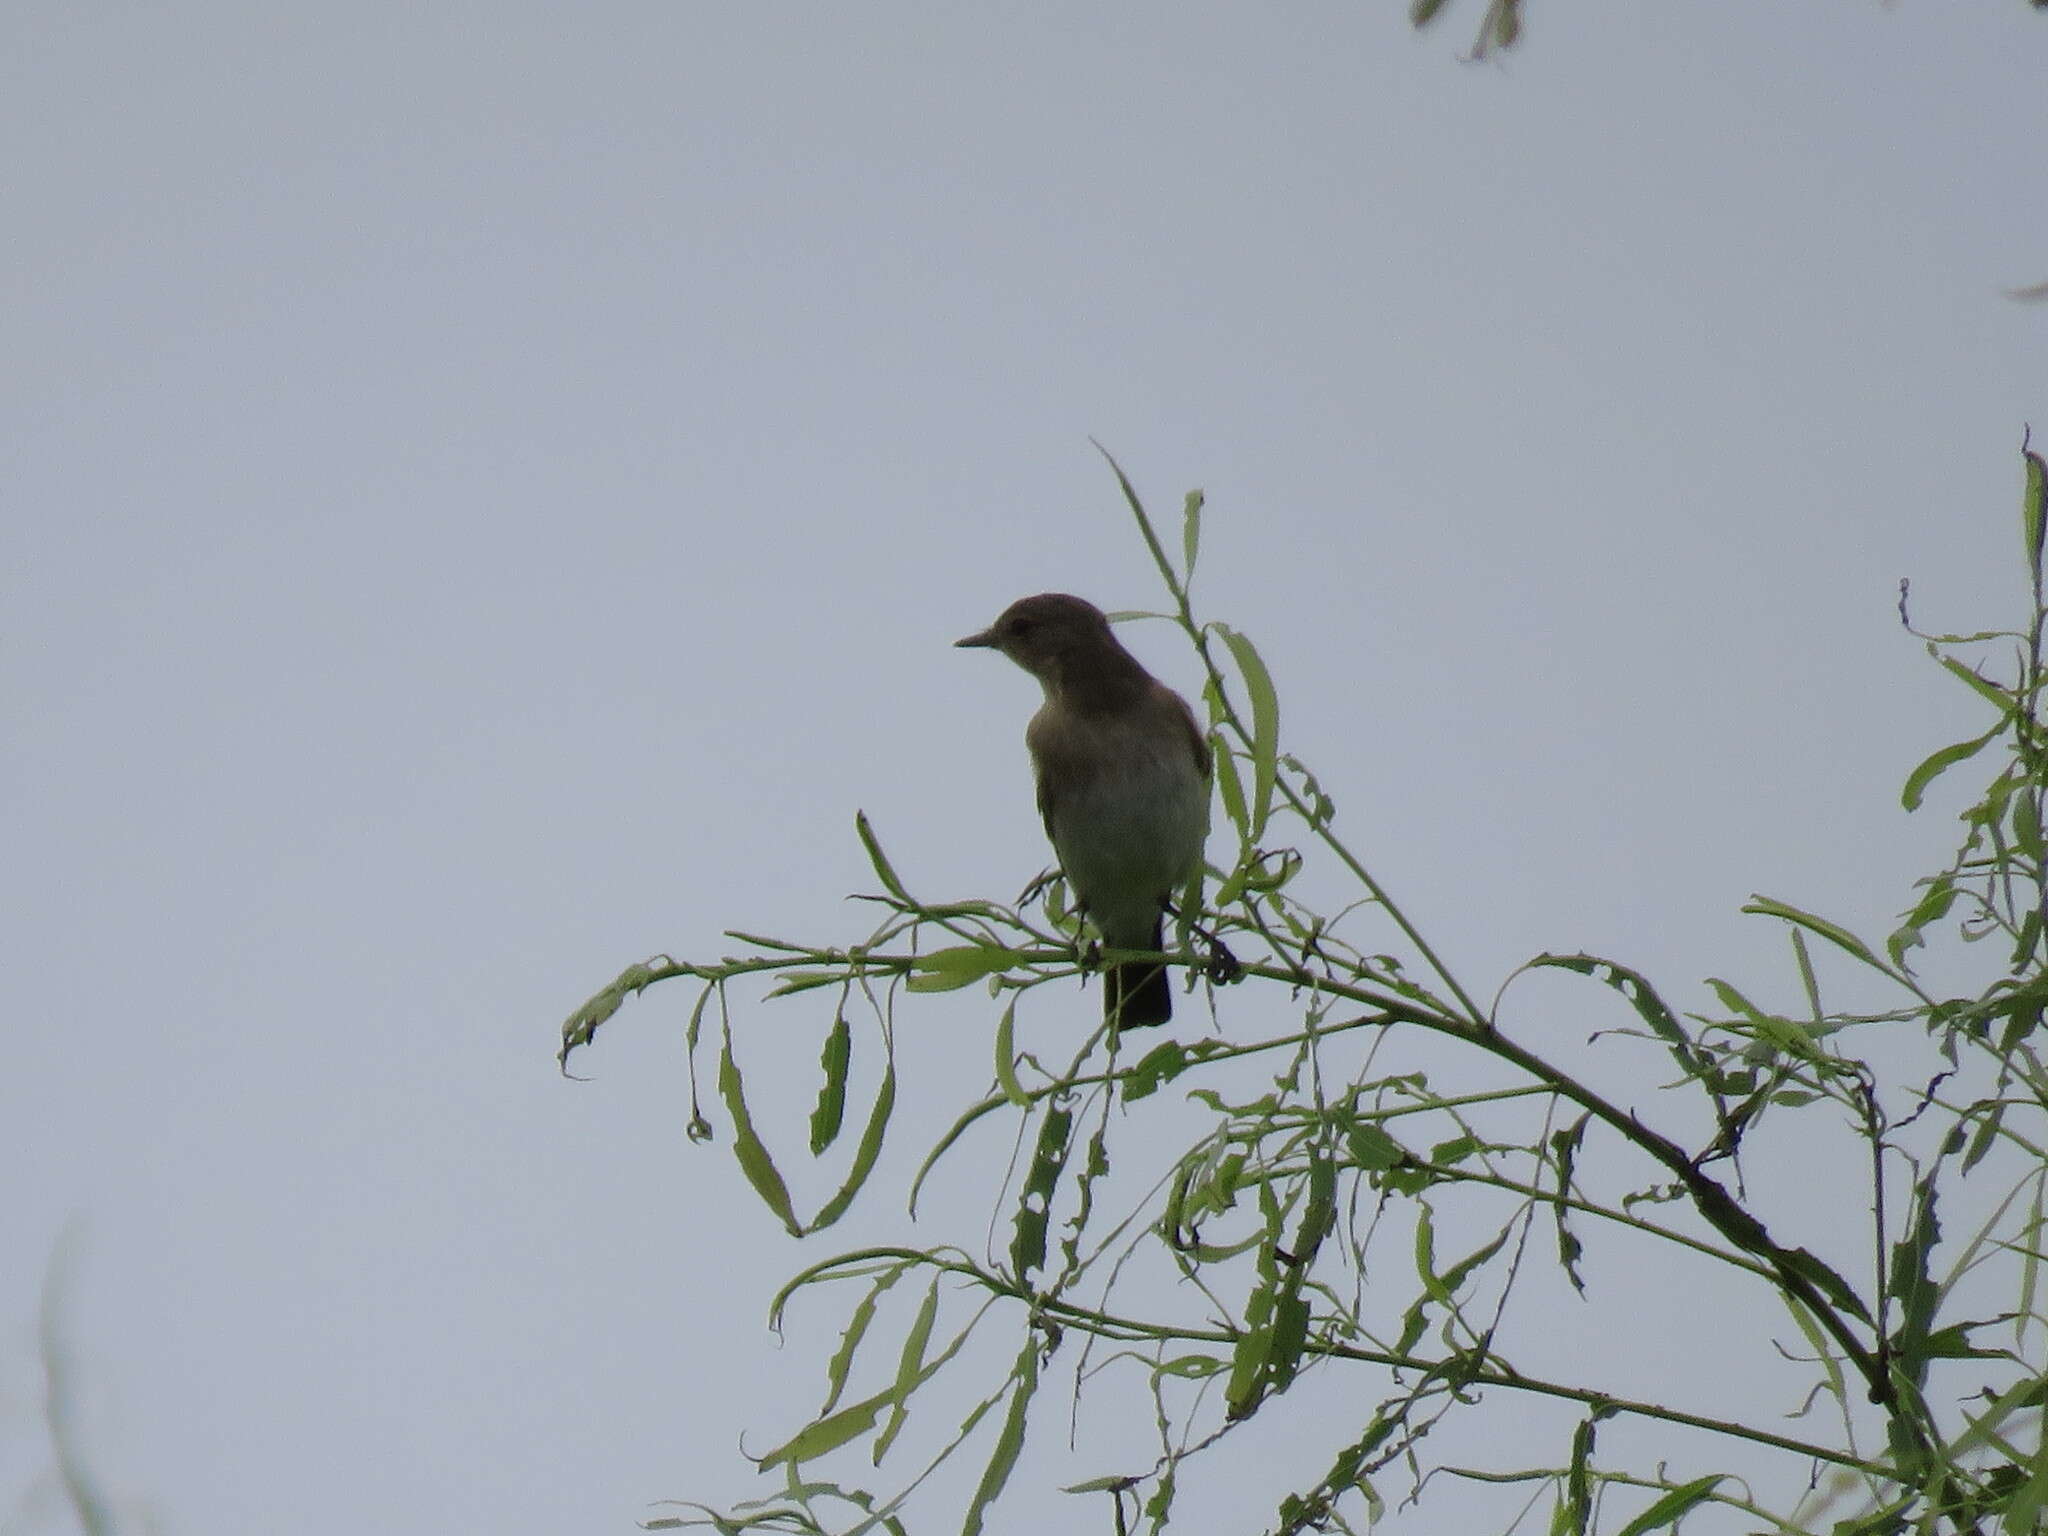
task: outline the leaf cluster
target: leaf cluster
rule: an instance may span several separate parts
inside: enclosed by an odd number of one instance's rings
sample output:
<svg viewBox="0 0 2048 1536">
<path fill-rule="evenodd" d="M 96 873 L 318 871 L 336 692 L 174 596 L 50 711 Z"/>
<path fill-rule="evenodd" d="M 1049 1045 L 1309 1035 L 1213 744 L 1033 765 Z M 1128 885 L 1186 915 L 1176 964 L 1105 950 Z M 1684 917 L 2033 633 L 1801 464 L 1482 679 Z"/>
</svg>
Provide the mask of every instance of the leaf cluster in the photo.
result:
<svg viewBox="0 0 2048 1536">
<path fill-rule="evenodd" d="M 1714 978 L 1701 1011 L 1681 1013 L 1636 969 L 1587 953 L 1538 954 L 1482 1006 L 1340 835 L 1333 798 L 1284 743 L 1279 688 L 1250 638 L 1194 610 L 1205 502 L 1186 497 L 1175 554 L 1120 467 L 1110 466 L 1170 598 L 1164 611 L 1198 661 L 1227 849 L 1185 893 L 1168 963 L 1230 1028 L 1143 1046 L 1103 1024 L 1058 1060 L 1019 1046 L 1038 1001 L 1065 996 L 1089 971 L 1080 922 L 1056 876 L 1013 903 L 920 896 L 861 816 L 878 923 L 858 944 L 825 946 L 734 932 L 742 954 L 631 966 L 564 1025 L 564 1064 L 631 997 L 659 983 L 691 982 L 692 1135 L 713 1135 L 693 1079 L 715 1018 L 715 1086 L 742 1176 L 793 1237 L 809 1240 L 844 1219 L 871 1180 L 897 1115 L 898 1013 L 926 994 L 982 988 L 995 1015 L 987 1090 L 954 1111 L 903 1192 L 910 1213 L 942 1164 L 984 1181 L 987 1241 L 854 1248 L 811 1262 L 772 1301 L 773 1323 L 800 1294 L 850 1296 L 819 1408 L 754 1460 L 780 1490 L 725 1511 L 698 1504 L 655 1525 L 808 1532 L 907 1531 L 919 1501 L 960 1501 L 936 1526 L 978 1532 L 1064 1404 L 1142 1402 L 1148 1445 L 1123 1434 L 1088 1443 L 1093 1475 L 1069 1486 L 1117 1534 L 1168 1529 L 1190 1481 L 1279 1415 L 1297 1444 L 1322 1446 L 1321 1471 L 1272 1489 L 1269 1532 L 1349 1531 L 1453 1484 L 1519 1490 L 1557 1532 L 1641 1535 L 1694 1519 L 1783 1532 L 2033 1531 L 2048 1494 L 2039 1339 L 2048 1077 L 2038 1053 L 2048 861 L 2044 856 L 2043 461 L 2023 445 L 2022 529 L 2033 617 L 2018 630 L 1920 635 L 1934 661 L 1990 711 L 1984 730 L 1930 755 L 1905 782 L 1910 811 L 1942 775 L 1990 760 L 1990 783 L 1962 814 L 1963 841 L 1881 943 L 1777 898 L 1747 906 L 1788 935 L 1790 1003 Z M 1689 1381 L 1654 1399 L 1580 1369 L 1542 1368 L 1545 1310 L 1639 1284 L 1618 1244 L 1649 1244 L 1672 1263 L 1753 1296 L 1756 1333 L 1805 1374 L 1794 1432 L 1688 1405 Z M 1536 1049 L 1503 1021 L 1511 989 L 1535 975 L 1581 980 L 1596 1050 L 1649 1049 L 1671 1069 L 1649 1108 L 1617 1102 L 1594 1086 L 1587 1058 Z M 746 1085 L 731 1023 L 737 990 L 753 983 L 769 1000 L 828 998 L 814 1097 L 764 1108 Z M 1748 1154 L 1771 1135 L 1856 1148 L 1861 1175 L 1828 1196 L 1861 1220 L 1802 1226 L 1749 1189 Z M 1427 1439 L 1516 1412 L 1547 1411 L 1556 1454 L 1537 1466 L 1430 1462 Z M 840 1168 L 830 1197 L 804 1215 L 772 1145 L 792 1140 Z M 1310 863 L 1349 883 L 1352 904 L 1326 915 L 1295 895 Z M 1958 996 L 1922 980 L 1934 950 L 1976 964 L 1980 985 Z M 1342 1372 L 1348 1417 L 1298 1408 L 1307 1378 Z M 1902 1037 L 1932 1053 L 1927 1075 L 1901 1075 Z M 1827 994 L 1847 988 L 1884 1006 L 1834 1007 Z M 1010 1142 L 1009 1160 L 972 1154 L 995 1136 Z M 848 1104 L 855 1079 L 874 1083 L 863 1109 Z M 966 1457 L 969 1482 L 933 1479 Z"/>
</svg>

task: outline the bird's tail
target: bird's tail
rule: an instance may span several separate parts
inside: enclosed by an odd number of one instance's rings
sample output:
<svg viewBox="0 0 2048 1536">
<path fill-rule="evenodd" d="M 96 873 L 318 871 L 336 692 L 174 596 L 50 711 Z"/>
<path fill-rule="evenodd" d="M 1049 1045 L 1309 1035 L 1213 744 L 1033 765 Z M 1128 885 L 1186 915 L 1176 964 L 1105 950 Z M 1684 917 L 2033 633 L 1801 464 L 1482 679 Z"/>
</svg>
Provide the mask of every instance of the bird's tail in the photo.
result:
<svg viewBox="0 0 2048 1536">
<path fill-rule="evenodd" d="M 1108 967 L 1105 973 L 1104 1000 L 1104 1018 L 1123 1029 L 1161 1025 L 1170 1020 L 1172 1013 L 1172 990 L 1170 974 L 1164 965 L 1142 962 L 1128 962 Z M 1155 919 L 1149 943 L 1150 949 L 1162 948 L 1163 925 Z"/>
</svg>

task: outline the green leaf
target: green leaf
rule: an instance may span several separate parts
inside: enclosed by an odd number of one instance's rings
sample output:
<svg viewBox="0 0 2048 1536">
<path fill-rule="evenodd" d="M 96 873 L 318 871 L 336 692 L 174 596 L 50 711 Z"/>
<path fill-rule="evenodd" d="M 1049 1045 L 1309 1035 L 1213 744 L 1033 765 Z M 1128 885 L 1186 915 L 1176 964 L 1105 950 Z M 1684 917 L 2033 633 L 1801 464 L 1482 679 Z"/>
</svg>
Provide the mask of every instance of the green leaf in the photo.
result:
<svg viewBox="0 0 2048 1536">
<path fill-rule="evenodd" d="M 2023 535 L 2036 589 L 2042 585 L 2044 529 L 2044 499 L 2048 499 L 2048 493 L 2044 493 L 2044 484 L 2048 484 L 2048 464 L 2023 442 L 2024 489 L 2023 496 Z"/>
<path fill-rule="evenodd" d="M 1625 966 L 1587 953 L 1564 955 L 1542 953 L 1528 962 L 1528 968 L 1560 968 L 1592 978 L 1618 993 L 1666 1045 L 1688 1076 L 1706 1078 L 1712 1061 L 1696 1046 L 1674 1013 L 1644 976 Z"/>
<path fill-rule="evenodd" d="M 1150 518 L 1129 479 L 1117 461 L 1101 443 L 1090 439 L 1111 468 L 1126 502 L 1137 521 L 1143 538 L 1166 585 L 1178 597 L 1184 590 L 1184 583 L 1173 569 Z"/>
<path fill-rule="evenodd" d="M 1414 1261 L 1416 1270 L 1428 1298 L 1446 1306 L 1454 1305 L 1452 1295 L 1434 1268 L 1434 1229 L 1432 1209 L 1425 1203 L 1418 1202 L 1416 1227 L 1414 1239 Z"/>
<path fill-rule="evenodd" d="M 918 1198 L 924 1181 L 939 1161 L 977 1121 L 1009 1102 L 999 1093 L 985 1098 L 962 1113 L 926 1156 L 913 1180 L 908 1199 L 908 1213 L 915 1219 Z"/>
<path fill-rule="evenodd" d="M 1016 952 L 999 946 L 972 944 L 942 949 L 920 957 L 904 985 L 912 992 L 941 992 L 959 989 L 989 976 L 1006 971 L 1020 959 Z"/>
<path fill-rule="evenodd" d="M 1058 1179 L 1066 1161 L 1071 1139 L 1072 1113 L 1068 1108 L 1055 1106 L 1046 1111 L 1018 1207 L 1010 1255 L 1013 1275 L 1021 1282 L 1044 1263 L 1049 1221 Z"/>
<path fill-rule="evenodd" d="M 735 1125 L 735 1155 L 743 1173 L 762 1200 L 792 1236 L 801 1237 L 804 1232 L 795 1217 L 788 1189 L 753 1125 L 745 1101 L 742 1080 L 733 1051 L 729 1028 L 724 1035 L 718 1071 L 718 1089 Z"/>
<path fill-rule="evenodd" d="M 1479 1142 L 1468 1134 L 1450 1139 L 1438 1144 L 1431 1149 L 1428 1160 L 1432 1165 L 1453 1166 L 1474 1154 L 1479 1148 Z"/>
<path fill-rule="evenodd" d="M 2021 786 L 2010 798 L 2010 823 L 2016 845 L 2025 857 L 2038 863 L 2043 859 L 2044 847 L 2039 789 L 2029 783 Z"/>
<path fill-rule="evenodd" d="M 1744 913 L 1776 917 L 1823 937 L 1870 967 L 1883 971 L 1886 967 L 1865 943 L 1844 927 L 1774 899 L 1754 894 L 1750 901 L 1741 908 Z"/>
<path fill-rule="evenodd" d="M 892 1051 L 885 1062 L 884 1075 L 848 1174 L 838 1190 L 807 1227 L 807 1232 L 814 1232 L 833 1225 L 846 1211 L 874 1168 L 882 1147 L 888 1123 L 892 1116 L 897 1084 Z"/>
<path fill-rule="evenodd" d="M 1265 1353 L 1263 1391 L 1269 1394 L 1284 1392 L 1295 1378 L 1306 1342 L 1311 1309 L 1299 1296 L 1299 1271 L 1297 1267 L 1293 1283 L 1284 1285 L 1276 1298 L 1269 1345 Z"/>
<path fill-rule="evenodd" d="M 1906 1231 L 1893 1246 L 1888 1278 L 1892 1299 L 1901 1312 L 1893 1342 L 1896 1359 L 1916 1388 L 1925 1383 L 1927 1357 L 1926 1338 L 1941 1295 L 1929 1272 L 1932 1252 L 1941 1237 L 1937 1209 L 1937 1187 L 1931 1173 L 1918 1180 Z"/>
<path fill-rule="evenodd" d="M 758 1464 L 763 1471 L 782 1464 L 796 1465 L 827 1454 L 866 1432 L 873 1426 L 877 1413 L 890 1399 L 892 1392 L 885 1391 L 833 1413 L 808 1425 L 788 1441 L 764 1455 Z"/>
<path fill-rule="evenodd" d="M 1177 1042 L 1168 1041 L 1152 1048 L 1125 1074 L 1122 1093 L 1126 1104 L 1145 1098 L 1183 1072 L 1190 1063 L 1189 1050 Z"/>
<path fill-rule="evenodd" d="M 1005 1099 L 1018 1108 L 1029 1109 L 1032 1101 L 1017 1076 L 1015 1068 L 1014 1026 L 1016 1002 L 1014 996 L 1006 1006 L 1000 1018 L 995 1038 L 995 1073 L 997 1084 Z"/>
<path fill-rule="evenodd" d="M 1938 661 L 1942 667 L 1999 711 L 2003 718 L 2016 706 L 2013 694 L 1951 656 L 1938 656 Z"/>
<path fill-rule="evenodd" d="M 906 1261 L 884 1269 L 855 1307 L 827 1369 L 828 1392 L 819 1417 L 827 1416 L 837 1407 L 859 1346 L 871 1325 L 882 1296 L 896 1284 L 911 1267 Z"/>
<path fill-rule="evenodd" d="M 856 817 L 857 834 L 870 860 L 871 866 L 889 894 L 904 902 L 913 902 L 883 851 L 864 812 L 860 810 Z"/>
<path fill-rule="evenodd" d="M 1272 1321 L 1278 1286 L 1277 1275 L 1268 1273 L 1247 1301 L 1244 1328 L 1234 1342 L 1230 1372 L 1224 1395 L 1227 1418 L 1233 1421 L 1247 1417 L 1256 1410 L 1262 1394 L 1267 1364 L 1274 1344 Z"/>
<path fill-rule="evenodd" d="M 1906 780 L 1901 797 L 1903 808 L 1910 812 L 1918 809 L 1929 785 L 1946 770 L 1974 756 L 2004 729 L 2006 721 L 2002 719 L 1979 737 L 1947 746 L 1933 753 L 1915 768 Z"/>
<path fill-rule="evenodd" d="M 1238 833 L 1242 843 L 1249 850 L 1250 828 L 1249 811 L 1235 757 L 1218 733 L 1212 732 L 1209 738 L 1214 779 L 1226 815 Z"/>
<path fill-rule="evenodd" d="M 1659 1498 L 1619 1532 L 1617 1536 L 1645 1536 L 1649 1532 L 1673 1525 L 1684 1515 L 1709 1498 L 1724 1475 L 1710 1474 L 1671 1490 Z"/>
<path fill-rule="evenodd" d="M 1558 1171 L 1558 1201 L 1552 1206 L 1560 1261 L 1570 1281 L 1581 1296 L 1585 1295 L 1585 1286 L 1578 1262 L 1583 1253 L 1583 1243 L 1568 1226 L 1566 1200 L 1571 1194 L 1575 1161 L 1591 1120 L 1591 1112 L 1586 1112 L 1569 1127 L 1552 1134 L 1550 1142 L 1553 1158 Z"/>
<path fill-rule="evenodd" d="M 873 1445 L 872 1462 L 878 1466 L 907 1418 L 908 1400 L 922 1380 L 926 1349 L 934 1325 L 938 1301 L 938 1280 L 933 1278 L 902 1346 L 896 1378 L 890 1393 L 890 1417 Z"/>
<path fill-rule="evenodd" d="M 1553 1536 L 1585 1536 L 1590 1528 L 1591 1506 L 1591 1485 L 1589 1471 L 1600 1415 L 1596 1413 L 1581 1421 L 1575 1428 L 1569 1465 L 1565 1482 L 1565 1496 L 1554 1513 L 1551 1529 Z"/>
<path fill-rule="evenodd" d="M 1015 1382 L 1005 1420 L 963 1523 L 962 1536 L 980 1536 L 987 1507 L 999 1496 L 1013 1469 L 1023 1443 L 1029 1405 L 1038 1383 L 1038 1355 L 1040 1343 L 1036 1333 L 1029 1335 L 1013 1371 Z"/>
<path fill-rule="evenodd" d="M 1203 491 L 1193 490 L 1187 493 L 1184 502 L 1183 537 L 1184 568 L 1183 582 L 1191 581 L 1196 566 L 1199 549 L 1201 516 L 1205 500 Z"/>
<path fill-rule="evenodd" d="M 1368 1171 L 1382 1171 L 1398 1166 L 1407 1156 L 1405 1148 L 1379 1125 L 1371 1122 L 1357 1122 L 1346 1128 L 1346 1146 L 1354 1165 Z"/>
<path fill-rule="evenodd" d="M 1226 1362 L 1216 1357 L 1207 1355 L 1183 1355 L 1156 1365 L 1153 1372 L 1157 1375 L 1168 1375 L 1183 1379 L 1203 1379 L 1226 1370 Z"/>
<path fill-rule="evenodd" d="M 1250 810 L 1249 841 L 1256 842 L 1262 835 L 1269 816 L 1277 775 L 1279 715 L 1277 697 L 1269 672 L 1249 638 L 1221 624 L 1215 627 L 1229 648 L 1246 685 L 1252 715 L 1251 742 L 1254 773 L 1254 789 Z"/>
<path fill-rule="evenodd" d="M 1817 1288 L 1836 1306 L 1868 1324 L 1870 1316 L 1862 1301 L 1838 1273 L 1805 1248 L 1786 1250 L 1781 1254 L 1787 1266 Z"/>
<path fill-rule="evenodd" d="M 620 1008 L 627 997 L 636 995 L 657 981 L 681 974 L 693 974 L 691 968 L 678 965 L 670 956 L 662 955 L 645 962 L 629 966 L 611 983 L 576 1010 L 564 1023 L 558 1061 L 566 1072 L 566 1061 L 574 1050 L 590 1042 L 598 1028 Z"/>
<path fill-rule="evenodd" d="M 824 1076 L 817 1103 L 810 1118 L 810 1149 L 814 1156 L 820 1155 L 836 1140 L 843 1123 L 846 1084 L 851 1052 L 851 1027 L 844 1015 L 836 1017 L 826 1039 L 821 1058 Z"/>
</svg>

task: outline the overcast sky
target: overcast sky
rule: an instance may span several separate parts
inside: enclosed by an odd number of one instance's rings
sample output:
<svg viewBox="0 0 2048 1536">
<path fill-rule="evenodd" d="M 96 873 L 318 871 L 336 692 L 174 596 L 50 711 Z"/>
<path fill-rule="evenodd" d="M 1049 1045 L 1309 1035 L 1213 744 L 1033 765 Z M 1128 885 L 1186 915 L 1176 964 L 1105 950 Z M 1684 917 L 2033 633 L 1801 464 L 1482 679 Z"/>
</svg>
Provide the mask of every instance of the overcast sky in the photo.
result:
<svg viewBox="0 0 2048 1536">
<path fill-rule="evenodd" d="M 89 1450 L 128 1518 L 167 1532 L 623 1532 L 663 1496 L 746 1497 L 743 1462 L 808 1412 L 835 1318 L 819 1305 L 779 1354 L 760 1321 L 768 1291 L 807 1260 L 746 1194 L 725 1148 L 688 1145 L 679 995 L 631 1005 L 566 1083 L 552 1061 L 560 1018 L 633 959 L 726 950 L 728 925 L 850 941 L 865 930 L 859 807 L 926 893 L 1009 895 L 1045 863 L 1019 737 L 1036 691 L 995 657 L 949 648 L 1016 595 L 1054 588 L 1130 609 L 1159 597 L 1092 434 L 1164 511 L 1197 485 L 1210 497 L 1203 607 L 1254 636 L 1280 680 L 1290 741 L 1337 795 L 1345 828 L 1482 995 L 1534 951 L 1591 948 L 1639 965 L 1694 1007 L 1709 973 L 1783 983 L 1782 938 L 1736 908 L 1761 889 L 1880 932 L 1949 841 L 1948 806 L 1898 813 L 1903 773 L 1977 719 L 1895 623 L 1900 576 L 1935 625 L 2013 621 L 2020 427 L 2048 428 L 2048 310 L 2001 294 L 2048 277 L 2048 203 L 2040 196 L 2048 19 L 2014 0 L 1596 6 L 1535 0 L 1521 49 L 1467 65 L 1477 0 L 1417 36 L 1399 4 L 127 6 L 13 0 L 0 33 L 1 276 L 0 537 L 0 990 L 9 1049 L 0 1084 L 0 1514 L 45 1469 L 33 1325 L 46 1260 L 71 1225 L 63 1302 Z M 915 1092 L 941 1122 L 986 1083 L 988 1006 L 967 993 L 917 1015 Z M 1043 1529 L 1069 1506 L 1027 1489 L 996 1529 Z M 1155 627 L 1130 644 L 1183 687 L 1190 661 Z M 7 1530 L 67 1529 L 43 1492 Z"/>
</svg>

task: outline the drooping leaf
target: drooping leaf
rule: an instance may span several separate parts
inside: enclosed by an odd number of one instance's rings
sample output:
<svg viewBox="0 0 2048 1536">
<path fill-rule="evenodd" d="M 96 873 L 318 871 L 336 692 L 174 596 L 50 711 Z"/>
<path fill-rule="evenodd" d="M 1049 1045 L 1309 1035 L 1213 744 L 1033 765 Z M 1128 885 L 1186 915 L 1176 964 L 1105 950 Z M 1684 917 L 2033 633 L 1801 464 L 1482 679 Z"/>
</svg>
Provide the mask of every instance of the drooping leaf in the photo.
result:
<svg viewBox="0 0 2048 1536">
<path fill-rule="evenodd" d="M 851 1057 L 851 1025 L 842 1013 L 836 1018 L 827 1036 L 821 1055 L 823 1077 L 818 1100 L 810 1119 L 810 1150 L 814 1156 L 822 1154 L 836 1140 L 843 1123 L 846 1083 Z"/>
<path fill-rule="evenodd" d="M 1724 1475 L 1709 1474 L 1665 1493 L 1619 1531 L 1618 1536 L 1646 1536 L 1650 1532 L 1674 1525 L 1681 1517 L 1708 1499 Z"/>
<path fill-rule="evenodd" d="M 1573 1286 L 1582 1297 L 1585 1293 L 1584 1280 L 1579 1268 L 1579 1260 L 1583 1253 L 1583 1244 L 1567 1223 L 1568 1212 L 1564 1201 L 1571 1193 L 1575 1161 L 1592 1118 L 1589 1112 L 1583 1114 L 1570 1126 L 1553 1134 L 1550 1143 L 1557 1172 L 1559 1198 L 1553 1209 L 1560 1262 Z"/>
<path fill-rule="evenodd" d="M 806 1232 L 814 1232 L 831 1226 L 845 1213 L 873 1170 L 882 1147 L 888 1123 L 892 1116 L 897 1086 L 897 1078 L 892 1051 L 885 1061 L 884 1075 L 847 1175 L 840 1187 L 807 1227 Z"/>
<path fill-rule="evenodd" d="M 733 1051 L 730 1029 L 724 1033 L 717 1078 L 720 1095 L 733 1119 L 735 1157 L 753 1189 L 792 1236 L 802 1236 L 802 1228 L 795 1217 L 788 1189 L 754 1126 L 746 1104 L 742 1079 Z"/>
<path fill-rule="evenodd" d="M 1002 1428 L 962 1524 L 962 1536 L 980 1536 L 987 1510 L 1007 1483 L 1023 1444 L 1029 1405 L 1038 1384 L 1040 1341 L 1035 1333 L 1029 1335 L 1013 1371 L 1014 1385 Z"/>
<path fill-rule="evenodd" d="M 1914 769 L 1905 782 L 1901 796 L 1902 805 L 1908 812 L 1917 810 L 1921 805 L 1925 792 L 1935 779 L 1952 767 L 1973 757 L 2005 728 L 2004 719 L 1976 738 L 1952 744 L 1931 754 Z"/>
<path fill-rule="evenodd" d="M 890 1395 L 890 1414 L 887 1422 L 876 1438 L 872 1453 L 873 1462 L 878 1466 L 907 1419 L 908 1400 L 922 1379 L 926 1350 L 936 1317 L 939 1283 L 933 1278 L 901 1347 L 897 1374 Z"/>
<path fill-rule="evenodd" d="M 827 1368 L 828 1393 L 820 1411 L 821 1418 L 832 1413 L 837 1407 L 860 1344 L 864 1339 L 876 1314 L 881 1299 L 908 1271 L 910 1265 L 906 1262 L 883 1269 L 855 1306 Z"/>
<path fill-rule="evenodd" d="M 997 1084 L 1005 1099 L 1018 1108 L 1028 1109 L 1032 1101 L 1016 1074 L 1016 1057 L 1014 1041 L 1014 1028 L 1016 1001 L 1013 996 L 1004 1009 L 995 1032 L 994 1051 L 994 1068 Z"/>
</svg>

